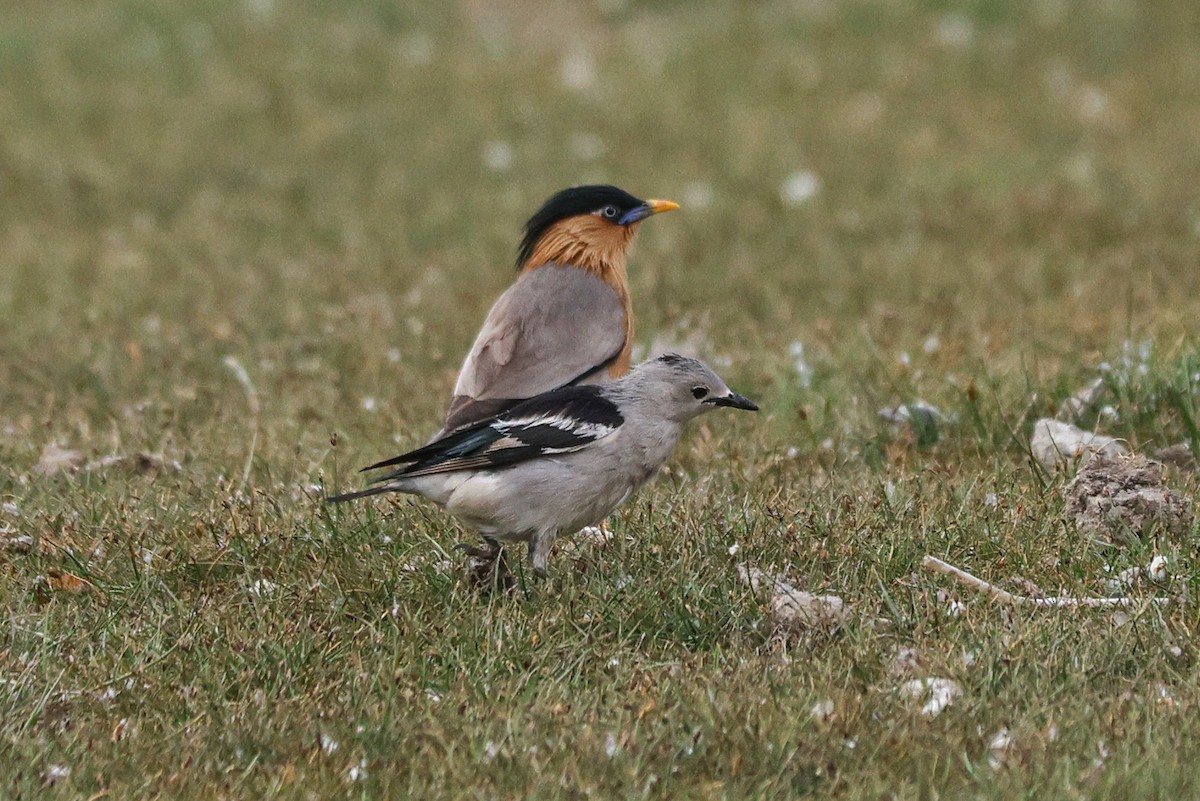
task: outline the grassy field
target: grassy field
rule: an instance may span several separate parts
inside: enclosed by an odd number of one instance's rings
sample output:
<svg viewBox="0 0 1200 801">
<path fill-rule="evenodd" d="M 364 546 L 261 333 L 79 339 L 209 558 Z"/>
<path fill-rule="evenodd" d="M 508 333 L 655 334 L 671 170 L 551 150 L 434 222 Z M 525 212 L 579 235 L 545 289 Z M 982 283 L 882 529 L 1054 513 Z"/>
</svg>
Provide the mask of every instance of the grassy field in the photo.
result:
<svg viewBox="0 0 1200 801">
<path fill-rule="evenodd" d="M 1143 451 L 1197 439 L 1200 375 L 1200 16 L 1194 3 L 956 0 L 414 4 L 318 0 L 14 2 L 0 20 L 0 797 L 15 798 L 1019 798 L 1186 798 L 1200 794 L 1196 604 L 1071 613 L 1002 607 L 919 569 L 928 552 L 1002 584 L 1020 576 L 1051 593 L 1102 594 L 1105 574 L 1169 556 L 1172 595 L 1200 592 L 1197 535 L 1102 552 L 1064 518 L 1063 475 L 1043 471 L 1028 456 L 1031 425 L 1099 376 L 1107 409 L 1078 419 Z M 432 507 L 402 499 L 325 509 L 321 492 L 357 487 L 356 467 L 421 442 L 435 429 L 459 364 L 492 299 L 510 282 L 520 224 L 554 189 L 596 180 L 684 205 L 643 227 L 630 266 L 643 353 L 677 346 L 701 355 L 764 411 L 705 417 L 658 480 L 610 520 L 612 541 L 564 543 L 551 558 L 552 579 L 510 596 L 480 597 L 462 580 L 453 544 L 469 537 Z M 736 570 L 744 562 L 854 605 L 836 632 L 783 633 Z M 957 681 L 962 696 L 932 719 L 897 688 L 930 676 Z M 878 410 L 922 399 L 946 415 L 934 430 L 891 426 Z M 1181 469 L 1169 483 L 1194 498 L 1197 476 Z"/>
</svg>

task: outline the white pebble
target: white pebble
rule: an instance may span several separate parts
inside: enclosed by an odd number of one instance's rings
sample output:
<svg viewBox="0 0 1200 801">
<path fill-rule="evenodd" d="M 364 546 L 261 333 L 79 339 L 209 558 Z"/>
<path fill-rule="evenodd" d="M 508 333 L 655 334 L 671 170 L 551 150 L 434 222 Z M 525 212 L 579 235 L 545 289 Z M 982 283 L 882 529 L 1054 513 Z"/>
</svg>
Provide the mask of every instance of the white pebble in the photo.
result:
<svg viewBox="0 0 1200 801">
<path fill-rule="evenodd" d="M 939 19 L 936 30 L 936 37 L 939 43 L 947 47 L 958 49 L 964 49 L 972 43 L 975 32 L 974 25 L 971 19 L 961 14 L 953 13 L 946 13 Z"/>
<path fill-rule="evenodd" d="M 489 169 L 495 172 L 506 172 L 513 166 L 514 156 L 512 148 L 507 142 L 493 141 L 485 145 L 482 156 L 484 165 Z"/>
<path fill-rule="evenodd" d="M 805 169 L 794 172 L 787 177 L 780 188 L 780 197 L 784 204 L 791 207 L 798 206 L 816 197 L 822 188 L 821 180 L 815 172 Z"/>
<path fill-rule="evenodd" d="M 575 90 L 581 90 L 586 89 L 595 83 L 597 71 L 594 60 L 589 52 L 577 50 L 566 55 L 560 63 L 560 78 L 564 87 Z"/>
<path fill-rule="evenodd" d="M 1000 729 L 990 740 L 988 746 L 989 753 L 988 758 L 988 763 L 992 770 L 999 770 L 1007 766 L 1009 759 L 1008 752 L 1012 745 L 1013 739 L 1007 727 Z"/>
<path fill-rule="evenodd" d="M 927 699 L 921 710 L 921 714 L 926 717 L 932 718 L 938 715 L 957 698 L 962 694 L 961 687 L 954 681 L 943 678 L 913 679 L 900 686 L 900 693 L 905 696 L 914 700 L 920 700 Z"/>
<path fill-rule="evenodd" d="M 835 707 L 834 702 L 830 699 L 824 699 L 814 704 L 810 711 L 810 716 L 819 723 L 825 723 L 832 719 L 835 713 Z"/>
<path fill-rule="evenodd" d="M 411 63 L 417 65 L 428 64 L 432 59 L 434 51 L 434 43 L 432 37 L 424 31 L 415 31 L 405 38 L 401 45 L 401 51 L 404 57 Z"/>
<path fill-rule="evenodd" d="M 71 775 L 71 771 L 70 767 L 60 764 L 52 764 L 46 768 L 42 775 L 43 782 L 51 784 L 59 780 L 66 779 Z"/>
<path fill-rule="evenodd" d="M 793 367 L 797 376 L 798 383 L 801 388 L 807 389 L 811 388 L 813 381 L 814 371 L 811 365 L 806 361 L 804 344 L 799 341 L 793 341 L 789 346 L 789 355 L 792 359 Z"/>
<path fill-rule="evenodd" d="M 686 185 L 682 192 L 682 199 L 685 207 L 695 209 L 702 209 L 711 206 L 715 197 L 714 189 L 710 183 L 701 181 L 696 181 Z"/>
<path fill-rule="evenodd" d="M 270 594 L 276 590 L 278 585 L 267 579 L 257 579 L 247 588 L 251 595 L 258 597 Z"/>
</svg>

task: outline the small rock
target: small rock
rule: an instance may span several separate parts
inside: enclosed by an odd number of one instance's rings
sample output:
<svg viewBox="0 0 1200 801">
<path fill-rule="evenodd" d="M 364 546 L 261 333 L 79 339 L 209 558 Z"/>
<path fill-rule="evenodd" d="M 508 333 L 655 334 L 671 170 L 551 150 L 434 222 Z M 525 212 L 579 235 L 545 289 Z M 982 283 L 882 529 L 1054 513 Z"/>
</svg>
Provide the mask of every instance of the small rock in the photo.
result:
<svg viewBox="0 0 1200 801">
<path fill-rule="evenodd" d="M 941 678 L 912 679 L 899 687 L 901 694 L 913 700 L 926 700 L 921 709 L 921 714 L 926 717 L 932 718 L 938 715 L 957 698 L 962 695 L 962 689 L 957 683 L 949 679 Z"/>
<path fill-rule="evenodd" d="M 1123 594 L 1138 583 L 1144 573 L 1143 568 L 1136 566 L 1121 571 L 1114 576 L 1105 580 L 1104 584 L 1106 592 L 1113 595 Z"/>
<path fill-rule="evenodd" d="M 70 777 L 71 773 L 71 767 L 59 764 L 51 764 L 41 773 L 41 779 L 44 785 L 53 786 Z"/>
<path fill-rule="evenodd" d="M 1105 393 L 1104 378 L 1098 378 L 1078 391 L 1065 401 L 1059 410 L 1058 417 L 1063 421 L 1079 418 L 1090 412 L 1094 411 L 1098 406 Z"/>
<path fill-rule="evenodd" d="M 737 571 L 742 582 L 747 585 L 756 593 L 761 593 L 774 588 L 776 580 L 775 576 L 767 573 L 757 568 L 748 566 L 740 563 L 737 567 Z"/>
<path fill-rule="evenodd" d="M 1155 555 L 1147 566 L 1146 571 L 1147 577 L 1154 581 L 1161 581 L 1167 578 L 1167 565 L 1170 563 L 1166 556 L 1159 555 Z"/>
<path fill-rule="evenodd" d="M 247 589 L 250 594 L 256 597 L 262 597 L 270 595 L 278 588 L 277 584 L 267 579 L 257 579 L 248 585 Z"/>
<path fill-rule="evenodd" d="M 37 465 L 34 467 L 34 471 L 44 476 L 53 476 L 63 472 L 74 473 L 83 462 L 85 456 L 82 452 L 62 448 L 55 442 L 50 442 L 43 446 Z"/>
<path fill-rule="evenodd" d="M 810 714 L 813 719 L 822 724 L 830 722 L 835 716 L 836 712 L 834 702 L 830 699 L 824 699 L 814 704 L 810 710 Z"/>
<path fill-rule="evenodd" d="M 775 623 L 798 629 L 819 628 L 829 630 L 835 629 L 845 623 L 849 615 L 847 607 L 842 598 L 831 595 L 817 595 L 796 589 L 775 594 L 772 600 L 772 612 Z"/>
<path fill-rule="evenodd" d="M 620 746 L 616 737 L 615 733 L 610 731 L 606 734 L 605 745 L 605 754 L 610 759 L 614 759 L 620 752 Z"/>
<path fill-rule="evenodd" d="M 1163 483 L 1163 465 L 1139 455 L 1130 455 L 1113 458 L 1098 454 L 1083 466 L 1064 491 L 1068 512 L 1080 531 L 1097 536 L 1104 542 L 1129 543 L 1130 537 L 1145 538 L 1158 530 L 1180 538 L 1190 531 L 1193 519 L 1190 500 L 1167 488 Z"/>
<path fill-rule="evenodd" d="M 514 160 L 513 148 L 507 142 L 499 141 L 494 141 L 486 144 L 482 153 L 482 159 L 485 166 L 494 172 L 504 172 L 510 169 Z M 374 409 L 365 409 L 369 412 Z"/>
<path fill-rule="evenodd" d="M 129 459 L 132 468 L 139 473 L 154 473 L 169 470 L 173 472 L 181 472 L 183 468 L 179 461 L 166 459 L 162 454 L 139 452 Z"/>
<path fill-rule="evenodd" d="M 0 527 L 0 551 L 10 550 L 19 553 L 27 553 L 33 550 L 34 541 L 31 535 L 14 535 L 11 529 L 4 527 Z"/>
<path fill-rule="evenodd" d="M 1126 454 L 1130 451 L 1124 443 L 1114 438 L 1081 429 L 1075 426 L 1050 418 L 1042 418 L 1035 423 L 1030 445 L 1034 457 L 1045 467 L 1053 469 L 1067 465 L 1077 460 L 1085 462 L 1097 453 L 1112 457 Z"/>
<path fill-rule="evenodd" d="M 895 425 L 916 422 L 925 425 L 934 425 L 947 421 L 948 417 L 938 408 L 922 400 L 918 399 L 912 403 L 902 404 L 892 407 L 885 407 L 878 410 L 878 415 L 886 421 Z"/>
<path fill-rule="evenodd" d="M 583 528 L 575 535 L 575 539 L 581 542 L 585 542 L 597 547 L 602 547 L 610 543 L 613 538 L 612 534 L 608 529 L 602 526 L 588 526 Z"/>
<path fill-rule="evenodd" d="M 782 577 L 766 573 L 756 568 L 738 565 L 739 577 L 756 592 L 762 593 L 769 589 L 772 594 L 772 617 L 777 626 L 798 631 L 816 629 L 831 631 L 843 625 L 850 616 L 852 608 L 839 597 L 832 595 L 818 595 L 801 590 Z"/>
<path fill-rule="evenodd" d="M 898 429 L 906 427 L 911 430 L 919 446 L 925 447 L 935 444 L 940 437 L 940 428 L 954 420 L 932 404 L 919 399 L 914 402 L 883 408 L 878 411 L 878 416 Z"/>
<path fill-rule="evenodd" d="M 820 193 L 822 186 L 821 180 L 817 174 L 811 170 L 803 169 L 792 173 L 785 179 L 780 188 L 780 198 L 787 207 L 796 207 L 814 198 Z"/>
<path fill-rule="evenodd" d="M 1161 683 L 1157 683 L 1154 687 L 1154 694 L 1156 703 L 1162 706 L 1172 709 L 1176 708 L 1179 704 L 1178 700 L 1170 688 Z"/>
<path fill-rule="evenodd" d="M 313 483 L 300 483 L 291 487 L 290 492 L 290 497 L 293 502 L 300 502 L 311 499 L 316 500 L 322 499 L 324 495 L 321 485 Z"/>
<path fill-rule="evenodd" d="M 921 665 L 922 659 L 918 650 L 911 646 L 898 644 L 887 667 L 889 675 L 896 677 L 900 677 L 914 673 Z"/>
<path fill-rule="evenodd" d="M 1124 595 L 1132 588 L 1140 584 L 1144 578 L 1156 582 L 1162 582 L 1169 578 L 1167 570 L 1169 559 L 1161 555 L 1155 555 L 1145 567 L 1132 567 L 1121 571 L 1105 581 L 1105 590 L 1114 595 Z"/>
<path fill-rule="evenodd" d="M 113 454 L 88 463 L 81 468 L 82 472 L 89 473 L 116 467 L 122 467 L 144 475 L 155 474 L 169 470 L 173 472 L 182 472 L 182 466 L 178 461 L 168 460 L 162 455 L 140 452 L 130 455 Z"/>
<path fill-rule="evenodd" d="M 1010 753 L 1013 743 L 1013 739 L 1010 732 L 1006 727 L 1002 727 L 990 740 L 988 746 L 988 765 L 993 770 L 1000 770 L 1008 766 L 1010 762 Z"/>
<path fill-rule="evenodd" d="M 1197 461 L 1188 443 L 1177 443 L 1156 450 L 1153 455 L 1153 459 L 1167 466 L 1174 467 L 1181 470 L 1195 470 L 1197 466 Z"/>
<path fill-rule="evenodd" d="M 799 341 L 793 341 L 789 346 L 789 356 L 791 357 L 798 382 L 801 388 L 808 389 L 812 387 L 814 374 L 814 370 L 810 363 L 806 360 L 804 344 Z"/>
<path fill-rule="evenodd" d="M 1016 594 L 1031 598 L 1041 598 L 1045 597 L 1044 591 L 1035 583 L 1023 576 L 1019 575 L 1015 575 L 1008 578 L 1006 583 L 1011 590 Z"/>
</svg>

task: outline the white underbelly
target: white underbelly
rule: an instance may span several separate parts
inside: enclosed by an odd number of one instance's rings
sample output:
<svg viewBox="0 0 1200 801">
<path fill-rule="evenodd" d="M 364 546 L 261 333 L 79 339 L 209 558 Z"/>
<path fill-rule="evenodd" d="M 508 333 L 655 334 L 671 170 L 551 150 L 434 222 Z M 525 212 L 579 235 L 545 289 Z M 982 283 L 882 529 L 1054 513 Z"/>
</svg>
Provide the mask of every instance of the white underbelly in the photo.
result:
<svg viewBox="0 0 1200 801">
<path fill-rule="evenodd" d="M 523 540 L 536 531 L 552 531 L 557 535 L 571 534 L 586 526 L 597 524 L 628 498 L 635 488 L 630 482 L 598 482 L 592 477 L 583 475 L 558 461 L 543 460 L 538 470 L 522 470 L 519 482 L 505 471 L 476 473 L 457 486 L 450 494 L 445 506 L 449 512 L 480 533 L 500 539 Z"/>
</svg>

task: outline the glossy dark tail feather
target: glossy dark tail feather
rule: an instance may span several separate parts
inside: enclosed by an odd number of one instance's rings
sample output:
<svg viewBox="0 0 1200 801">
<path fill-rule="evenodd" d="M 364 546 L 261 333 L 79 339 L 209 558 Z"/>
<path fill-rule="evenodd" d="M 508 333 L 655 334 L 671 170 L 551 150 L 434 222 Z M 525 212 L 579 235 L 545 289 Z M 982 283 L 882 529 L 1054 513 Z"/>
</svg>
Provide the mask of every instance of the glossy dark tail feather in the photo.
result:
<svg viewBox="0 0 1200 801">
<path fill-rule="evenodd" d="M 391 486 L 385 485 L 358 491 L 331 496 L 325 498 L 326 503 L 338 503 L 376 495 L 395 490 Z"/>
</svg>

